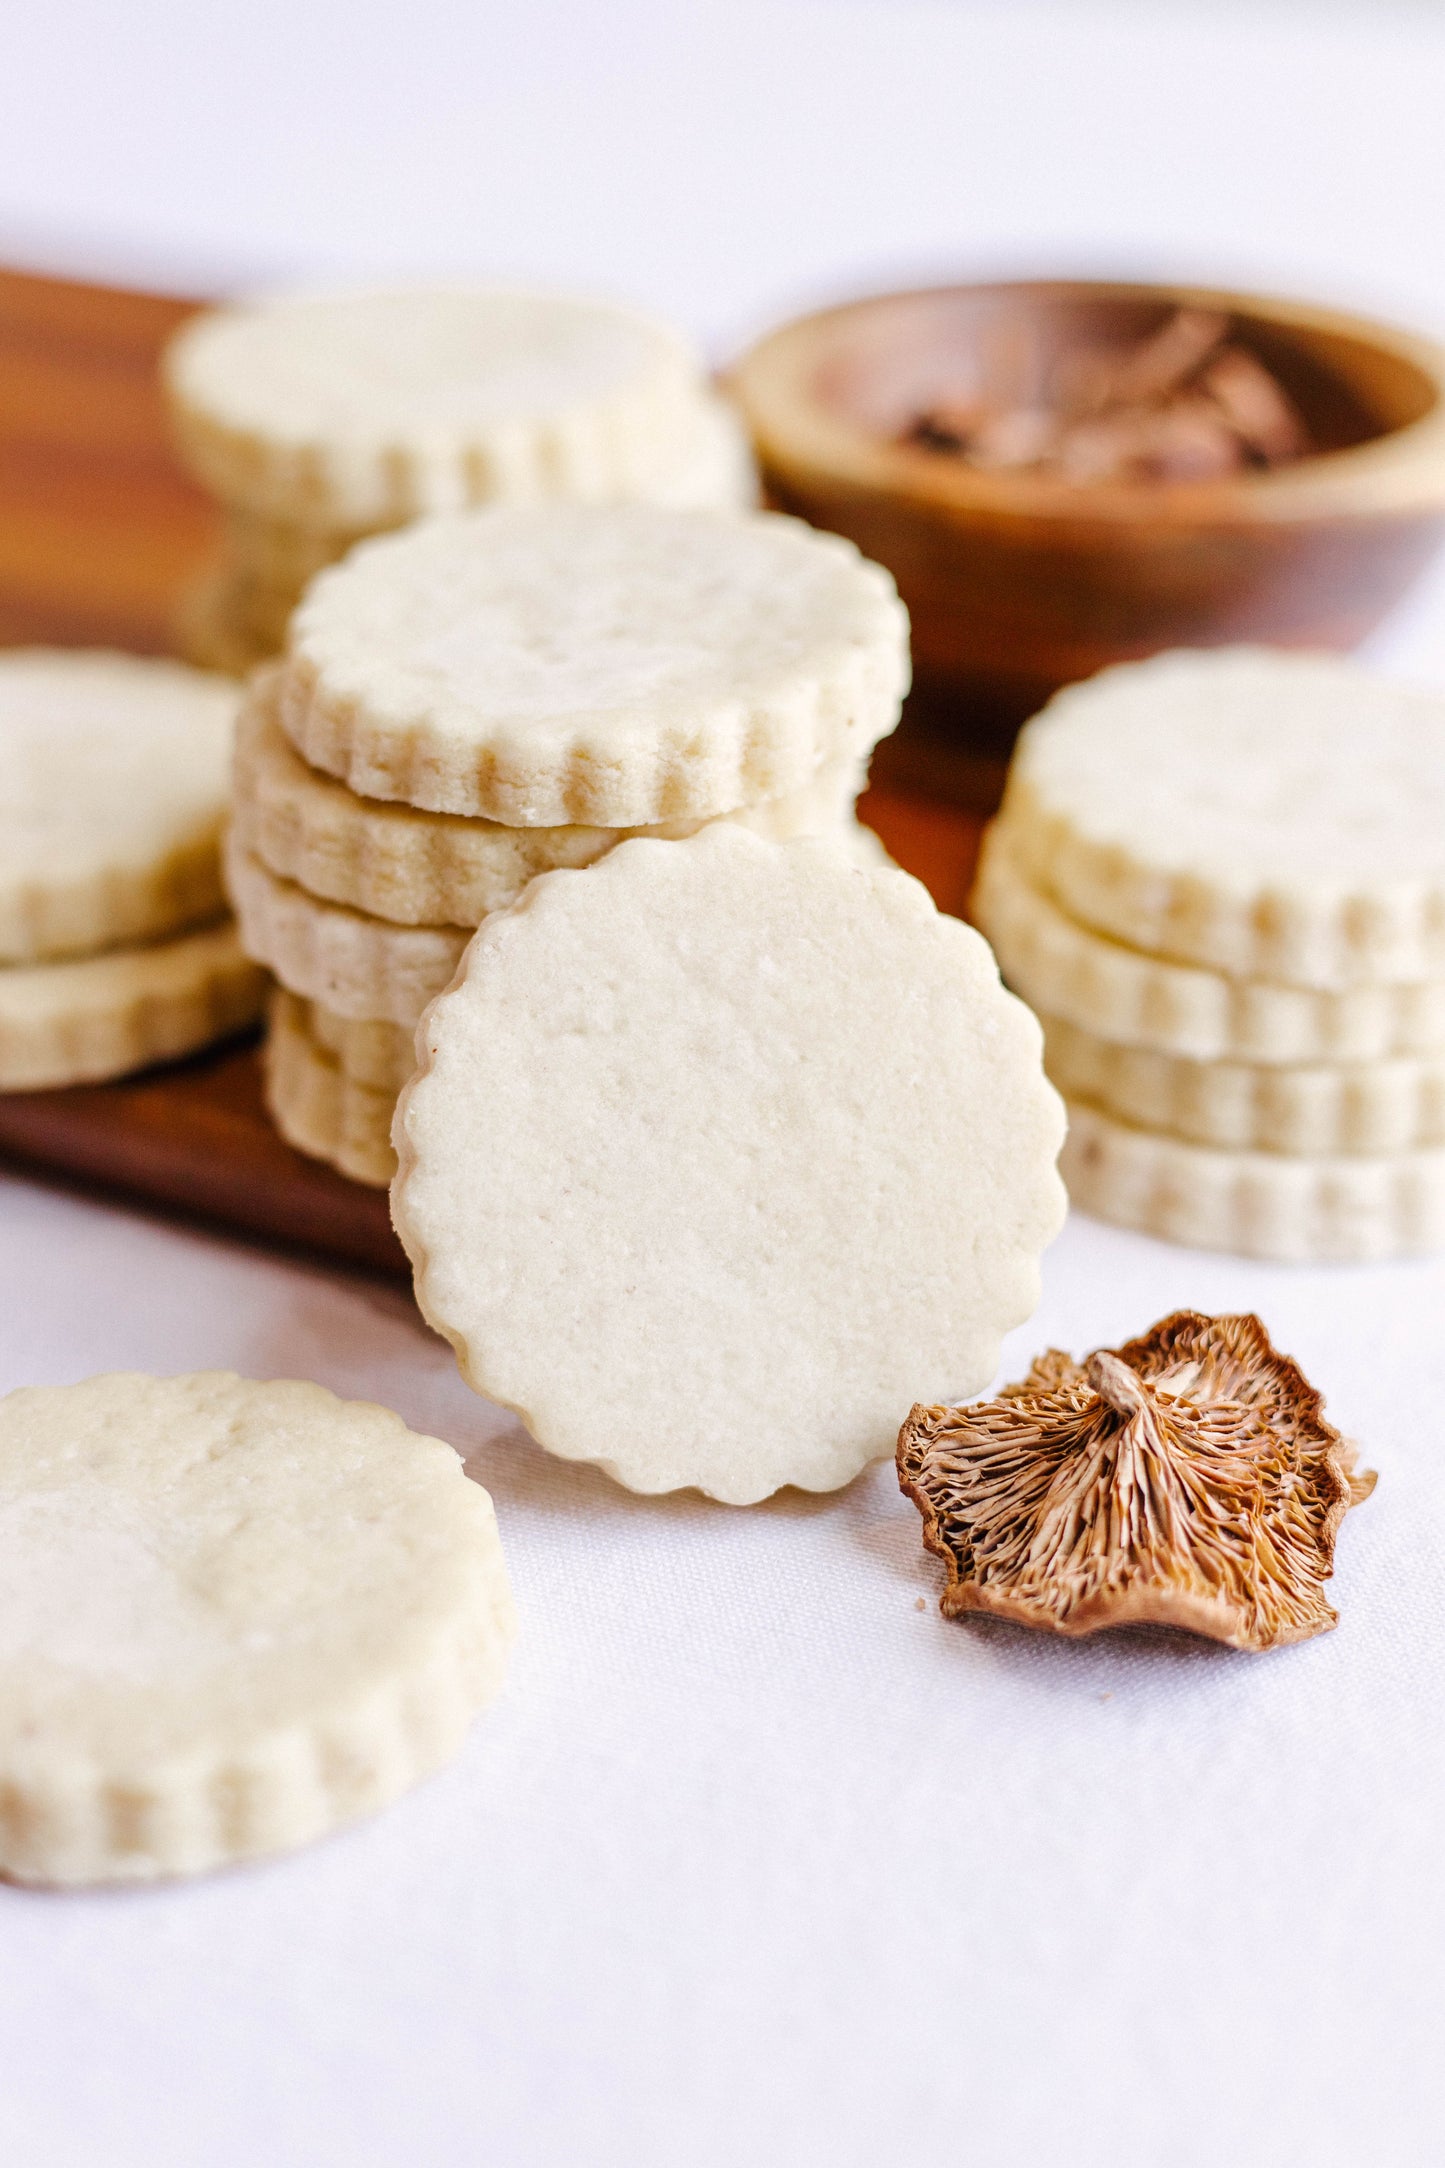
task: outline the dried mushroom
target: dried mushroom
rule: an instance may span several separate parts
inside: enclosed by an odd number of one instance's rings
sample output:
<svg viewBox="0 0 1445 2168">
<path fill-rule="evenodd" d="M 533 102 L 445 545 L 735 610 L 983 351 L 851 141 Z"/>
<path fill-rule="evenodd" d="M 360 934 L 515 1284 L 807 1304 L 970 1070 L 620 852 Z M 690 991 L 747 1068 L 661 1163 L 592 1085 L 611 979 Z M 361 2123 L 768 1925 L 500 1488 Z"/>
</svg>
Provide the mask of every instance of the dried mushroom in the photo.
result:
<svg viewBox="0 0 1445 2168">
<path fill-rule="evenodd" d="M 1051 1349 L 996 1400 L 962 1407 L 914 1407 L 902 1429 L 896 1454 L 901 1486 L 923 1515 L 925 1544 L 948 1564 L 944 1614 L 985 1613 L 1075 1637 L 1118 1625 L 1181 1627 L 1240 1648 L 1261 1649 L 1310 1637 L 1338 1622 L 1322 1590 L 1332 1571 L 1335 1534 L 1347 1509 L 1370 1494 L 1375 1477 L 1356 1471 L 1356 1449 L 1323 1418 L 1321 1397 L 1251 1315 L 1215 1318 L 1181 1311 L 1116 1351 L 1096 1351 L 1082 1365 Z"/>
</svg>

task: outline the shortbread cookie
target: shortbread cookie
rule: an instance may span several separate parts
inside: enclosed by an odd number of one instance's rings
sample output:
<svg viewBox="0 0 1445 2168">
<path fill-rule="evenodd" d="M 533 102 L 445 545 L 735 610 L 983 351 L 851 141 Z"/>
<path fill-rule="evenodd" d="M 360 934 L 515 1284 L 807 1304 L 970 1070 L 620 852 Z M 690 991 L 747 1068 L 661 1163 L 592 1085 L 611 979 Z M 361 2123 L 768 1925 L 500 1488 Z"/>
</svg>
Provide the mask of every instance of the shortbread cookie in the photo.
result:
<svg viewBox="0 0 1445 2168">
<path fill-rule="evenodd" d="M 350 1079 L 388 1097 L 392 1104 L 416 1068 L 415 1030 L 384 1021 L 340 1016 L 323 1005 L 279 989 L 275 998 L 290 1009 L 300 1029 L 319 1048 L 325 1051 Z"/>
<path fill-rule="evenodd" d="M 1060 1164 L 1073 1204 L 1099 1218 L 1185 1245 L 1289 1262 L 1369 1261 L 1422 1254 L 1445 1246 L 1445 1148 L 1373 1157 L 1292 1157 L 1262 1152 L 1217 1150 L 1126 1125 L 1082 1101 L 1069 1101 L 1069 1131 Z"/>
<path fill-rule="evenodd" d="M 378 528 L 487 501 L 607 500 L 645 482 L 687 447 L 702 378 L 698 359 L 672 329 L 619 307 L 526 293 L 464 288 L 422 289 L 282 297 L 208 311 L 184 327 L 167 354 L 165 372 L 179 444 L 193 471 L 219 498 L 269 518 L 338 529 Z"/>
<path fill-rule="evenodd" d="M 1105 1040 L 1062 1020 L 1044 1017 L 1046 1072 L 1067 1098 L 1085 1099 L 1124 1122 L 1220 1148 L 1316 1157 L 1394 1154 L 1445 1145 L 1445 1054 L 1353 1064 L 1271 1065 L 1194 1061 Z"/>
<path fill-rule="evenodd" d="M 246 953 L 265 964 L 288 990 L 320 1002 L 340 1016 L 384 1020 L 413 1029 L 426 1005 L 450 982 L 470 935 L 467 929 L 448 926 L 403 926 L 315 898 L 302 888 L 275 875 L 232 836 L 225 851 L 226 876 Z"/>
<path fill-rule="evenodd" d="M 53 963 L 0 968 L 0 1090 L 28 1090 L 102 1080 L 179 1057 L 246 1027 L 260 1015 L 264 994 L 264 975 L 242 950 L 233 923 L 228 919 L 162 942 Z"/>
<path fill-rule="evenodd" d="M 1384 682 L 1337 658 L 1239 649 L 1175 654 L 1110 670 L 1062 693 L 1024 730 L 1010 770 L 1003 816 L 1022 865 L 1074 918 L 1145 950 L 1242 977 L 1327 989 L 1445 977 L 1445 695 Z"/>
<path fill-rule="evenodd" d="M 307 1843 L 383 1806 L 446 1762 L 501 1681 L 515 1620 L 491 1502 L 447 1444 L 411 1433 L 388 1409 L 340 1400 L 313 1383 L 257 1383 L 214 1371 L 169 1379 L 113 1374 L 68 1387 L 18 1389 L 0 1401 L 0 1871 L 26 1882 L 69 1885 L 193 1874 Z"/>
<path fill-rule="evenodd" d="M 1018 871 L 1011 854 L 1013 830 L 997 824 L 986 839 L 970 913 L 992 943 L 1007 982 L 1038 1011 L 1080 1025 L 1103 1038 L 1205 1061 L 1220 1059 L 1262 1064 L 1372 1061 L 1407 1054 L 1434 1054 L 1445 1050 L 1445 979 L 1328 991 L 1229 978 L 1217 972 L 1169 963 L 1092 932 L 1073 921 Z"/>
<path fill-rule="evenodd" d="M 303 1004 L 282 989 L 272 998 L 264 1064 L 267 1106 L 282 1135 L 298 1150 L 330 1163 L 356 1182 L 386 1188 L 397 1169 L 390 1133 L 397 1092 L 376 1089 L 348 1074 L 339 1061 L 308 1034 Z"/>
<path fill-rule="evenodd" d="M 1053 1166 L 1063 1130 L 1062 1106 L 1042 1075 L 1038 1025 L 1001 987 L 987 947 L 904 874 L 862 870 L 826 840 L 773 844 L 721 824 L 684 843 L 627 842 L 590 870 L 541 875 L 513 907 L 484 921 L 456 981 L 417 1034 L 423 1066 L 398 1103 L 393 1217 L 415 1267 L 418 1302 L 478 1391 L 516 1410 L 542 1445 L 646 1493 L 694 1486 L 725 1502 L 752 1503 L 786 1484 L 829 1491 L 890 1450 L 908 1405 L 973 1393 L 992 1375 L 1001 1335 L 1038 1301 L 1038 1255 L 1060 1226 L 1064 1197 Z"/>
<path fill-rule="evenodd" d="M 27 963 L 88 953 L 170 933 L 214 916 L 223 906 L 218 854 L 236 688 L 178 664 L 106 652 L 17 650 L 0 655 L 0 963 Z"/>
<path fill-rule="evenodd" d="M 236 734 L 234 832 L 272 871 L 319 896 L 401 924 L 476 926 L 486 914 L 511 902 L 538 871 L 588 865 L 614 847 L 630 831 L 594 826 L 520 828 L 360 797 L 344 784 L 306 765 L 275 719 L 276 672 L 254 684 Z M 778 840 L 838 827 L 849 818 L 862 780 L 858 763 L 852 757 L 829 760 L 799 792 L 726 815 Z M 664 840 L 696 832 L 699 820 L 663 825 Z"/>
<path fill-rule="evenodd" d="M 780 516 L 556 506 L 543 510 L 502 508 L 424 524 L 361 546 L 343 564 L 319 576 L 293 619 L 278 712 L 302 755 L 364 795 L 521 826 L 638 826 L 715 816 L 808 787 L 826 759 L 862 759 L 896 723 L 908 677 L 907 620 L 890 576 L 845 541 Z"/>
</svg>

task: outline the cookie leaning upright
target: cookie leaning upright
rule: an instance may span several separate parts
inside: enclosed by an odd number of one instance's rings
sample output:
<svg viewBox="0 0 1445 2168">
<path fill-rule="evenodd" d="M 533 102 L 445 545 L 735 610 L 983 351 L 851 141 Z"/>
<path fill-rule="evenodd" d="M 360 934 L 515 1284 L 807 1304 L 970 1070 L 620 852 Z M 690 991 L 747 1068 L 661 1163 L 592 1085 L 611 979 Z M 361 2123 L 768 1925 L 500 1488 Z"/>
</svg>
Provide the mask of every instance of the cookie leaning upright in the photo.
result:
<svg viewBox="0 0 1445 2168">
<path fill-rule="evenodd" d="M 1037 1024 L 1002 987 L 986 945 L 898 871 L 860 869 L 829 839 L 776 844 L 720 824 L 685 842 L 628 841 L 590 870 L 545 874 L 477 932 L 456 984 L 431 1007 L 418 1038 L 423 1065 L 398 1106 L 393 1217 L 415 1266 L 418 1301 L 477 1389 L 517 1410 L 542 1445 L 648 1493 L 693 1485 L 728 1503 L 753 1503 L 786 1484 L 829 1491 L 891 1451 L 901 1410 L 921 1391 L 941 1400 L 979 1390 L 996 1366 L 1000 1336 L 1036 1306 L 1039 1255 L 1061 1223 L 1065 1198 L 1053 1165 L 1064 1129 L 1061 1105 L 1042 1075 Z"/>
<path fill-rule="evenodd" d="M 616 828 L 715 817 L 807 787 L 829 759 L 862 759 L 895 724 L 909 675 L 907 619 L 890 576 L 846 542 L 780 516 L 554 506 L 542 510 L 505 507 L 434 521 L 366 545 L 313 584 L 293 623 L 278 701 L 280 720 L 303 757 L 364 795 L 518 826 L 594 823 Z"/>
</svg>

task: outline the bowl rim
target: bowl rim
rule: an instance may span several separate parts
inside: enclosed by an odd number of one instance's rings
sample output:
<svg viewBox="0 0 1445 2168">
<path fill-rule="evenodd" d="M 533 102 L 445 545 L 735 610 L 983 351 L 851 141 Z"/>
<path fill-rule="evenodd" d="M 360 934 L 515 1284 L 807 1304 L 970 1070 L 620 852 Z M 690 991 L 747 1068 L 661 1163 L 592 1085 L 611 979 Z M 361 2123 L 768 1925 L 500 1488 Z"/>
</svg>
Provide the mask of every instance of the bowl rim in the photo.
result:
<svg viewBox="0 0 1445 2168">
<path fill-rule="evenodd" d="M 1238 525 L 1445 511 L 1445 346 L 1423 334 L 1324 304 L 1189 283 L 1060 277 L 956 281 L 862 295 L 789 320 L 760 337 L 725 373 L 724 381 L 752 430 L 764 467 L 790 473 L 960 516 L 981 515 L 1064 524 Z M 989 473 L 918 447 L 890 441 L 813 396 L 803 382 L 839 325 L 896 304 L 950 296 L 1009 293 L 1074 299 L 1170 302 L 1352 340 L 1414 367 L 1435 387 L 1434 403 L 1420 418 L 1351 446 L 1316 453 L 1278 468 L 1197 483 L 1119 482 L 1077 484 L 1046 477 Z"/>
</svg>

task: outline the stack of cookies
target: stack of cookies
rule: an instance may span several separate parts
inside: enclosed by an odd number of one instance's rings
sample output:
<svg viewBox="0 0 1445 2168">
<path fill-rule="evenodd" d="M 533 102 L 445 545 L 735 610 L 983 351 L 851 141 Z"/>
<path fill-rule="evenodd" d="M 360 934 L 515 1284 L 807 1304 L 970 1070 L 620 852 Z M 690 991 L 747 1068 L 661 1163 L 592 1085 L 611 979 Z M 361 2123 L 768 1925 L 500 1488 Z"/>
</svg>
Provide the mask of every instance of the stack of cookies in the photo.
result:
<svg viewBox="0 0 1445 2168">
<path fill-rule="evenodd" d="M 699 357 L 673 329 L 616 306 L 493 289 L 425 288 L 264 301 L 205 312 L 180 333 L 167 356 L 166 379 L 178 445 L 193 473 L 219 499 L 226 515 L 222 558 L 188 601 L 181 637 L 191 659 L 241 675 L 284 644 L 287 622 L 308 581 L 364 538 L 423 517 L 486 503 L 627 502 L 738 510 L 756 502 L 756 477 L 741 424 L 708 385 Z"/>
<path fill-rule="evenodd" d="M 844 541 L 770 514 L 559 506 L 503 507 L 431 520 L 365 544 L 316 579 L 293 619 L 283 662 L 253 680 L 238 729 L 228 876 L 245 946 L 279 981 L 268 1056 L 268 1103 L 289 1141 L 365 1183 L 392 1178 L 391 1111 L 414 1066 L 414 1034 L 423 1010 L 450 983 L 476 926 L 515 901 L 535 874 L 593 864 L 629 835 L 676 839 L 723 819 L 777 839 L 828 833 L 855 853 L 878 852 L 852 815 L 871 747 L 895 725 L 908 678 L 907 620 L 890 577 Z"/>
<path fill-rule="evenodd" d="M 1075 1202 L 1099 1216 L 1184 1243 L 1285 1260 L 1371 1259 L 1445 1247 L 1445 697 L 1379 680 L 1336 659 L 1237 649 L 1172 655 L 1111 670 L 1056 697 L 1021 735 L 1000 815 L 987 836 L 972 913 L 993 944 L 1006 979 L 1042 1017 L 1049 1073 L 1069 1101 L 1071 1130 L 1061 1165 Z"/>
<path fill-rule="evenodd" d="M 32 1090 L 112 1077 L 187 1053 L 252 1022 L 262 1004 L 263 976 L 240 949 L 221 883 L 220 853 L 236 687 L 178 664 L 105 653 L 16 650 L 0 656 L 0 1090 Z"/>
</svg>

